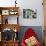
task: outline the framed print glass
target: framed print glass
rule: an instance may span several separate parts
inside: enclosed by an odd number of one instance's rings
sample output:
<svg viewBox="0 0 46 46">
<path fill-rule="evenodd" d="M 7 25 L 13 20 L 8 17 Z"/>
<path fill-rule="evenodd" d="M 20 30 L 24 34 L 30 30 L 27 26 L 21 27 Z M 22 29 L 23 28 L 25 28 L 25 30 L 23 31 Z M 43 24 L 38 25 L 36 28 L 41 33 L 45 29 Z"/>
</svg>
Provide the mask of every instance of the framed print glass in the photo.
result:
<svg viewBox="0 0 46 46">
<path fill-rule="evenodd" d="M 2 15 L 9 15 L 9 10 L 2 10 Z"/>
<path fill-rule="evenodd" d="M 36 18 L 37 16 L 37 11 L 36 11 L 29 9 L 23 9 L 23 18 Z"/>
</svg>

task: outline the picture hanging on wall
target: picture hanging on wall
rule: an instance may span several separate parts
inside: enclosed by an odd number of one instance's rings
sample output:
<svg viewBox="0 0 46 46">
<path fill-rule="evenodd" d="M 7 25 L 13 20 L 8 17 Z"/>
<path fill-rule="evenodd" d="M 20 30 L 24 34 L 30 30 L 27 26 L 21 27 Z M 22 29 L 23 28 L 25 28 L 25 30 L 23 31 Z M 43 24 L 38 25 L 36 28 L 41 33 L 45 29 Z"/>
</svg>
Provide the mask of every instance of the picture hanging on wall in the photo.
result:
<svg viewBox="0 0 46 46">
<path fill-rule="evenodd" d="M 35 10 L 27 9 L 23 9 L 23 18 L 35 18 L 33 19 L 37 18 L 37 10 L 33 11 Z"/>
</svg>

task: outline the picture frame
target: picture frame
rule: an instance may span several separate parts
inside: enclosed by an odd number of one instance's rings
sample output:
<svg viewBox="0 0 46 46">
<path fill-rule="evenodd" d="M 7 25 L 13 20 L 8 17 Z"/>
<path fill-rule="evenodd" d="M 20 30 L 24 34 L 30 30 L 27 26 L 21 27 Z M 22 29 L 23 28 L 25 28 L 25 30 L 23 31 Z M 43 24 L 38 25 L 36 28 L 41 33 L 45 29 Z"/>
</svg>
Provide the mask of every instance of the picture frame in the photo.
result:
<svg viewBox="0 0 46 46">
<path fill-rule="evenodd" d="M 2 15 L 9 15 L 9 10 L 2 10 Z"/>
<path fill-rule="evenodd" d="M 30 18 L 37 18 L 37 9 L 36 11 L 29 9 L 23 9 L 23 18 L 29 19 Z"/>
</svg>

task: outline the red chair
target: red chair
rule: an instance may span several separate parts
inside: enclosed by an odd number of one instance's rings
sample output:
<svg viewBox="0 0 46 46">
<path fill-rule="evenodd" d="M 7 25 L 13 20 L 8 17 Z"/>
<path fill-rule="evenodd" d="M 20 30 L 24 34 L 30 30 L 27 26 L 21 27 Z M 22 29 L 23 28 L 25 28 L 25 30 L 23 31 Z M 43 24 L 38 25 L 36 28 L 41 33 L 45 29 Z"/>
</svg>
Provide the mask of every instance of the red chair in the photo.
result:
<svg viewBox="0 0 46 46">
<path fill-rule="evenodd" d="M 37 43 L 35 46 L 41 46 L 40 42 L 38 41 L 36 33 L 32 30 L 34 29 L 28 28 L 30 29 L 27 29 L 25 33 L 23 38 L 22 39 L 21 46 L 27 46 L 25 42 L 25 40 L 33 36 L 36 38 L 38 42 Z"/>
</svg>

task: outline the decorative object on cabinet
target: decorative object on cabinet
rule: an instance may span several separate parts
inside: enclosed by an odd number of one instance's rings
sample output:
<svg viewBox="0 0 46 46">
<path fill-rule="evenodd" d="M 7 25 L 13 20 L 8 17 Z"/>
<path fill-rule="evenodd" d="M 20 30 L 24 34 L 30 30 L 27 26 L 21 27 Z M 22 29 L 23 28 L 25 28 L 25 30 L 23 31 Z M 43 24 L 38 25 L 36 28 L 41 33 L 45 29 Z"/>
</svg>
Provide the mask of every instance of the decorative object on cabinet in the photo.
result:
<svg viewBox="0 0 46 46">
<path fill-rule="evenodd" d="M 18 12 L 15 10 L 10 10 L 9 13 L 11 15 L 16 15 Z"/>
<path fill-rule="evenodd" d="M 23 18 L 29 18 L 27 19 L 31 18 L 35 18 L 33 19 L 37 18 L 37 9 L 36 11 L 29 9 L 23 9 Z"/>
<path fill-rule="evenodd" d="M 9 15 L 9 10 L 2 10 L 2 15 Z"/>
</svg>

